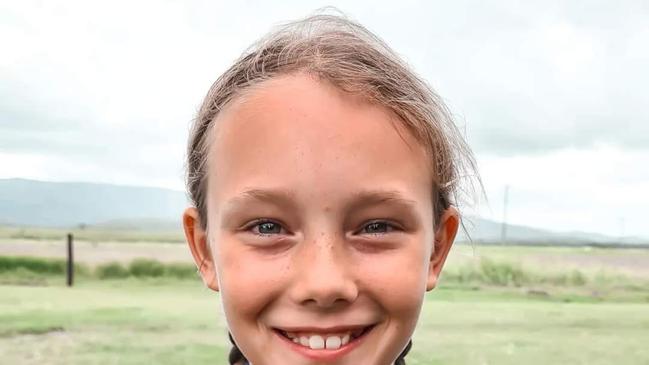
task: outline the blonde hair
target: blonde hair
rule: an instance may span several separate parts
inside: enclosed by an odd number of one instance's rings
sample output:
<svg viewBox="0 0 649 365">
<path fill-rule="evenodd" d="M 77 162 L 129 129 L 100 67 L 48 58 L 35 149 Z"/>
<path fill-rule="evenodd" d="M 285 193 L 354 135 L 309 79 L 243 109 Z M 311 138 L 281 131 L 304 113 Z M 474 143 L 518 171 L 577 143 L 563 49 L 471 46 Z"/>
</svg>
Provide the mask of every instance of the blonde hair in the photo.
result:
<svg viewBox="0 0 649 365">
<path fill-rule="evenodd" d="M 361 25 L 343 16 L 320 14 L 281 26 L 248 49 L 211 87 L 195 119 L 188 144 L 187 187 L 191 198 L 198 211 L 202 228 L 207 229 L 206 195 L 209 141 L 210 130 L 219 112 L 231 101 L 242 94 L 252 86 L 281 75 L 302 72 L 331 83 L 343 91 L 362 96 L 372 103 L 386 107 L 396 115 L 406 128 L 425 149 L 430 158 L 433 175 L 433 204 L 436 223 L 443 212 L 452 204 L 456 205 L 461 192 L 473 193 L 473 177 L 479 182 L 475 160 L 471 151 L 453 122 L 449 111 L 439 96 L 400 59 L 384 42 Z M 247 361 L 230 336 L 234 347 L 230 354 L 230 364 Z M 405 364 L 405 356 L 412 345 L 411 341 L 394 364 Z M 462 189 L 461 181 L 469 182 L 468 189 Z"/>
<path fill-rule="evenodd" d="M 277 76 L 300 72 L 304 72 L 329 82 L 344 91 L 363 96 L 370 102 L 387 107 L 398 116 L 406 128 L 425 148 L 430 158 L 433 175 L 433 204 L 436 222 L 449 204 L 458 205 L 460 193 L 465 192 L 464 196 L 472 196 L 475 178 L 479 181 L 475 160 L 470 149 L 452 120 L 449 110 L 438 95 L 399 58 L 383 41 L 361 25 L 343 16 L 319 14 L 281 26 L 248 49 L 233 65 L 214 82 L 204 100 L 192 127 L 188 146 L 187 175 L 187 186 L 192 202 L 197 207 L 203 228 L 207 228 L 206 193 L 209 132 L 217 115 L 231 101 L 252 86 Z M 468 186 L 462 186 L 461 181 L 468 182 Z"/>
</svg>

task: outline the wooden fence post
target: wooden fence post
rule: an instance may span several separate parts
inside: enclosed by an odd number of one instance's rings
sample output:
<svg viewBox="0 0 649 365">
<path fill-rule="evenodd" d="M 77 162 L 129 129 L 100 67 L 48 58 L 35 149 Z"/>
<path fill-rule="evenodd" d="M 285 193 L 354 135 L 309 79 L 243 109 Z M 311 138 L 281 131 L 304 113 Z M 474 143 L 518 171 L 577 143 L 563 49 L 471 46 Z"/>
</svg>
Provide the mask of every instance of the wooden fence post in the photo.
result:
<svg viewBox="0 0 649 365">
<path fill-rule="evenodd" d="M 72 288 L 74 277 L 74 270 L 73 247 L 73 237 L 72 233 L 68 233 L 67 236 L 67 286 Z"/>
</svg>

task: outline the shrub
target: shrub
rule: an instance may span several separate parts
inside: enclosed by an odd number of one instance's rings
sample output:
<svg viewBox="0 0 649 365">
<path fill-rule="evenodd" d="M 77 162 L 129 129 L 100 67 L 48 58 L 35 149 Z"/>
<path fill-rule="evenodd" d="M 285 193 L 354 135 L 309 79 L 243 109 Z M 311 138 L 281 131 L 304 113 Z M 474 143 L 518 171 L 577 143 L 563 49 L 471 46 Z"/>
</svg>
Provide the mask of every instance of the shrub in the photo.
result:
<svg viewBox="0 0 649 365">
<path fill-rule="evenodd" d="M 480 263 L 480 269 L 484 282 L 488 284 L 502 286 L 510 286 L 508 285 L 520 286 L 532 281 L 529 274 L 526 273 L 520 266 L 508 263 L 499 263 L 486 259 L 482 259 Z"/>
<path fill-rule="evenodd" d="M 46 259 L 30 257 L 0 257 L 0 272 L 5 272 L 14 271 L 20 268 L 36 273 L 55 274 L 61 274 L 65 273 L 66 267 L 66 261 L 59 259 Z"/>
<path fill-rule="evenodd" d="M 116 262 L 112 262 L 110 263 L 101 265 L 96 268 L 96 275 L 101 279 L 125 278 L 130 276 L 130 272 L 122 265 Z"/>
<path fill-rule="evenodd" d="M 130 272 L 130 274 L 136 277 L 158 277 L 163 276 L 165 272 L 165 268 L 163 264 L 157 261 L 148 259 L 136 259 L 130 263 L 128 271 Z"/>
<path fill-rule="evenodd" d="M 63 275 L 66 273 L 67 261 L 63 259 L 40 258 L 34 257 L 22 257 L 0 256 L 0 273 L 13 272 L 20 269 L 20 270 L 27 271 L 38 274 L 59 274 Z M 88 271 L 85 265 L 76 263 L 74 266 L 75 273 L 80 274 L 86 274 Z"/>
<path fill-rule="evenodd" d="M 196 278 L 198 274 L 194 265 L 182 264 L 167 264 L 165 267 L 165 275 L 168 276 L 177 278 L 181 279 Z"/>
<path fill-rule="evenodd" d="M 578 286 L 582 286 L 586 284 L 587 283 L 587 279 L 581 272 L 577 270 L 574 270 L 570 273 L 568 282 L 573 285 Z"/>
</svg>

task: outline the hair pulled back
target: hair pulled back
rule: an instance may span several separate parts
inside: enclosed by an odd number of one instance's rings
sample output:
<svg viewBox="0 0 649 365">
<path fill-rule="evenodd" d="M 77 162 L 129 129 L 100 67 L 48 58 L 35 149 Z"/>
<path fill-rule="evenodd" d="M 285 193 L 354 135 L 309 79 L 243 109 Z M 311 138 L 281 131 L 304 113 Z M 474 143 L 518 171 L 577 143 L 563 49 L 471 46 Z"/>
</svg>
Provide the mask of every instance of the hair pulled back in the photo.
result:
<svg viewBox="0 0 649 365">
<path fill-rule="evenodd" d="M 432 191 L 435 225 L 446 208 L 457 203 L 461 191 L 460 180 L 465 177 L 477 176 L 475 160 L 469 148 L 452 120 L 450 113 L 438 95 L 419 77 L 408 66 L 402 59 L 379 38 L 361 25 L 341 15 L 317 14 L 301 20 L 282 25 L 254 44 L 225 72 L 214 82 L 201 105 L 190 134 L 187 155 L 187 188 L 191 199 L 198 211 L 201 226 L 207 230 L 207 215 L 206 194 L 208 171 L 209 132 L 213 128 L 214 120 L 229 102 L 245 93 L 250 87 L 278 76 L 301 72 L 314 76 L 335 86 L 345 92 L 362 96 L 369 102 L 386 107 L 396 115 L 406 128 L 425 149 L 429 159 L 433 178 Z M 248 363 L 230 336 L 234 346 L 229 356 L 229 364 Z M 394 364 L 405 365 L 405 357 L 412 345 L 411 341 Z M 469 192 L 473 190 L 472 179 L 467 179 L 471 184 Z"/>
</svg>

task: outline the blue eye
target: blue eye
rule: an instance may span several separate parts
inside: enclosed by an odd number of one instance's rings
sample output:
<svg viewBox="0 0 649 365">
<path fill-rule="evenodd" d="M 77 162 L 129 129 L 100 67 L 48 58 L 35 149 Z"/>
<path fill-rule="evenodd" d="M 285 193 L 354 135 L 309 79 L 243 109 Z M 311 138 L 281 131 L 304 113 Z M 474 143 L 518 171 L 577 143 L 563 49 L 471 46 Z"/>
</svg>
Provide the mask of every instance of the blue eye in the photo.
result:
<svg viewBox="0 0 649 365">
<path fill-rule="evenodd" d="M 280 234 L 282 230 L 282 226 L 276 222 L 265 220 L 261 220 L 256 222 L 250 227 L 253 231 L 253 233 L 260 235 L 265 235 Z"/>
<path fill-rule="evenodd" d="M 390 232 L 394 230 L 394 226 L 386 222 L 380 221 L 374 221 L 376 222 L 371 222 L 364 226 L 363 229 L 363 233 L 374 234 L 381 234 Z"/>
</svg>

